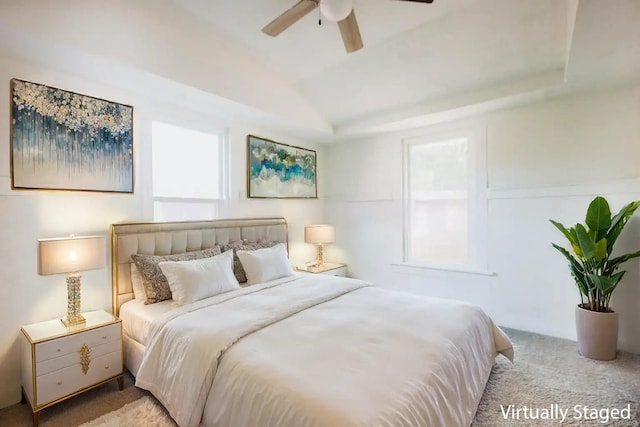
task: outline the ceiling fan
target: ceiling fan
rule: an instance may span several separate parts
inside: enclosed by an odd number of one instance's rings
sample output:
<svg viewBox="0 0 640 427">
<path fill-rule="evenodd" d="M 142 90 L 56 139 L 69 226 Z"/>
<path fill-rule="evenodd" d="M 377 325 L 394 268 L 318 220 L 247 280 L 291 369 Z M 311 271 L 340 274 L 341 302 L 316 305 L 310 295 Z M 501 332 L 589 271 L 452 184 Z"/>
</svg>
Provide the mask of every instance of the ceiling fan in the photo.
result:
<svg viewBox="0 0 640 427">
<path fill-rule="evenodd" d="M 266 34 L 275 37 L 319 6 L 321 15 L 331 21 L 337 22 L 339 27 L 345 48 L 348 53 L 355 52 L 363 47 L 363 43 L 353 7 L 353 0 L 300 0 L 296 4 L 267 25 L 261 30 Z M 424 3 L 432 3 L 434 0 L 397 0 Z"/>
</svg>

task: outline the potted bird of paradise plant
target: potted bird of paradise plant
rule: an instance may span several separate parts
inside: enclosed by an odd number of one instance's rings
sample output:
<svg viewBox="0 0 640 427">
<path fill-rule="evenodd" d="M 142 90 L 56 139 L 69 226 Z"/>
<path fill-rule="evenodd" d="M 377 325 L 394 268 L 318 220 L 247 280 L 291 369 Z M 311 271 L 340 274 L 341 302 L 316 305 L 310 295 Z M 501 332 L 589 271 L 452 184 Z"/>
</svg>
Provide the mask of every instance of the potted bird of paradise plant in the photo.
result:
<svg viewBox="0 0 640 427">
<path fill-rule="evenodd" d="M 615 359 L 617 352 L 618 324 L 618 314 L 610 308 L 611 297 L 627 271 L 618 269 L 623 263 L 633 258 L 640 257 L 640 251 L 616 256 L 612 256 L 614 246 L 626 224 L 640 205 L 640 201 L 631 202 L 622 208 L 616 215 L 612 216 L 609 204 L 604 197 L 596 197 L 588 207 L 584 224 L 579 223 L 570 229 L 555 221 L 549 220 L 566 237 L 570 244 L 570 251 L 557 244 L 552 245 L 569 261 L 569 269 L 581 295 L 581 302 L 576 308 L 576 323 L 579 353 L 585 357 L 597 360 L 610 360 Z"/>
</svg>

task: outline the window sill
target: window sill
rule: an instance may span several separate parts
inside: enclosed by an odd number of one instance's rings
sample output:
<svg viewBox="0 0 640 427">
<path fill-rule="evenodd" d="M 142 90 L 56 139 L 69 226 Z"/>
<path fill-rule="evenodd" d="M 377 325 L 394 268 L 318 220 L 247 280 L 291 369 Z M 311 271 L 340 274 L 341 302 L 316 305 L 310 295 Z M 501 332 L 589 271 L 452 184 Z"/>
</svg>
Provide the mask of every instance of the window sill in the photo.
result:
<svg viewBox="0 0 640 427">
<path fill-rule="evenodd" d="M 488 276 L 497 276 L 497 273 L 483 270 L 477 270 L 468 268 L 460 267 L 459 268 L 455 267 L 433 266 L 409 263 L 392 263 L 391 266 L 399 272 L 424 271 L 447 272 L 465 274 Z"/>
</svg>

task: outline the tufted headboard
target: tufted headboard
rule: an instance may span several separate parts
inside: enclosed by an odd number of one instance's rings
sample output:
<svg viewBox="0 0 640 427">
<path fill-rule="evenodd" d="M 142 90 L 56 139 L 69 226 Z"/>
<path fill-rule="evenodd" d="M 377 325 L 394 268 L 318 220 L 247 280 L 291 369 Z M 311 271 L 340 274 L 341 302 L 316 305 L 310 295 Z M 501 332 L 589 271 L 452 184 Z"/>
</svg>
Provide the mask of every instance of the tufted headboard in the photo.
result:
<svg viewBox="0 0 640 427">
<path fill-rule="evenodd" d="M 130 274 L 131 255 L 138 254 L 166 255 L 194 251 L 238 241 L 258 242 L 266 240 L 288 244 L 288 232 L 286 220 L 282 218 L 240 218 L 203 221 L 169 222 L 144 222 L 111 224 L 112 312 L 117 315 L 122 304 L 133 298 L 133 293 Z"/>
</svg>

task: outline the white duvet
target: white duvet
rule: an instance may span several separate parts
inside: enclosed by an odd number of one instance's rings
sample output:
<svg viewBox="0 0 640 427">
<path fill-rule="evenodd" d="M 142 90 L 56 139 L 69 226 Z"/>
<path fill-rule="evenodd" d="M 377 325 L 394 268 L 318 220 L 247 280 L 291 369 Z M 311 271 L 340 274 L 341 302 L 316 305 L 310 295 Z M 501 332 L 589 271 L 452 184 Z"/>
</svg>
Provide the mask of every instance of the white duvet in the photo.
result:
<svg viewBox="0 0 640 427">
<path fill-rule="evenodd" d="M 512 348 L 508 339 L 479 308 L 461 303 L 383 290 L 357 280 L 321 275 L 307 275 L 229 292 L 173 310 L 155 321 L 147 337 L 147 348 L 135 384 L 152 392 L 162 402 L 179 426 L 276 427 L 337 426 L 468 426 L 472 421 L 496 355 L 500 352 L 511 358 Z"/>
</svg>

